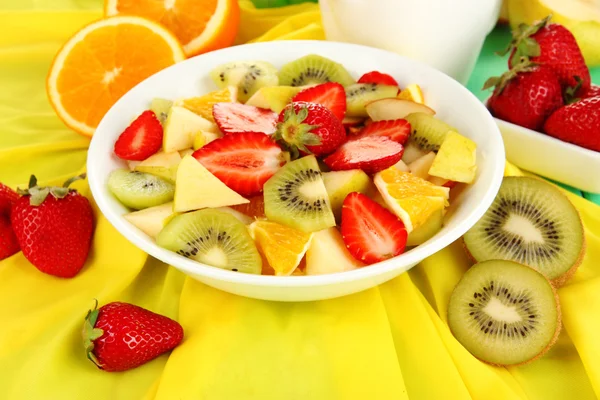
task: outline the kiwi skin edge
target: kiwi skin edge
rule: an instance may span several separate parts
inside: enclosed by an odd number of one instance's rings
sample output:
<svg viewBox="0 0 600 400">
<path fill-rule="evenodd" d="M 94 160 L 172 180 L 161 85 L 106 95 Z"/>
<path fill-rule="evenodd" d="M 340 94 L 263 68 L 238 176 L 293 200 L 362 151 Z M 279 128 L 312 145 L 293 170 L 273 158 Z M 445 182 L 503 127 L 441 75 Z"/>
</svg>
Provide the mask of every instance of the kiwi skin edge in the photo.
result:
<svg viewBox="0 0 600 400">
<path fill-rule="evenodd" d="M 555 298 L 557 314 L 557 326 L 555 332 L 553 336 L 546 347 L 540 351 L 537 355 L 530 359 L 517 364 L 511 364 L 507 365 L 494 363 L 474 357 L 483 362 L 490 365 L 499 367 L 512 366 L 520 366 L 528 364 L 540 358 L 552 348 L 558 339 L 560 333 L 562 328 L 562 314 L 560 305 L 560 301 L 557 290 L 550 280 L 547 279 L 546 276 L 540 273 L 550 284 L 550 286 Z M 448 326 L 453 336 L 455 336 L 451 329 L 449 325 Z M 471 259 L 472 259 L 472 255 L 468 254 Z M 538 273 L 540 272 L 536 270 Z"/>
</svg>

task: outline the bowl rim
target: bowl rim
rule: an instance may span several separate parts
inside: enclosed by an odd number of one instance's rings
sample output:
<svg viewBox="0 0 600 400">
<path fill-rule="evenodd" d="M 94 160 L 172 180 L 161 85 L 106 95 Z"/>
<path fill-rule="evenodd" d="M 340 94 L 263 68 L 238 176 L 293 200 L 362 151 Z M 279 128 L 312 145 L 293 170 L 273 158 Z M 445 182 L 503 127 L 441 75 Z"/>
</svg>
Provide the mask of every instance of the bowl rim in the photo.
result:
<svg viewBox="0 0 600 400">
<path fill-rule="evenodd" d="M 489 132 L 492 152 L 489 157 L 493 160 L 493 174 L 480 203 L 467 218 L 459 222 L 457 226 L 443 235 L 413 248 L 405 253 L 384 261 L 354 270 L 320 275 L 287 276 L 258 275 L 235 272 L 207 265 L 184 257 L 160 247 L 140 231 L 115 212 L 111 211 L 107 196 L 102 195 L 102 186 L 106 183 L 101 180 L 97 171 L 100 167 L 95 160 L 95 151 L 100 135 L 93 136 L 88 151 L 87 170 L 90 189 L 100 211 L 116 230 L 139 249 L 163 262 L 192 276 L 198 275 L 211 280 L 261 287 L 317 287 L 359 281 L 383 275 L 394 270 L 403 272 L 457 240 L 482 217 L 494 200 L 502 182 L 505 162 L 505 152 L 501 134 L 490 113 L 481 101 L 465 87 L 447 75 L 421 62 L 385 50 L 362 45 L 329 41 L 309 40 L 292 40 L 287 41 L 261 42 L 234 46 L 214 51 L 182 61 L 158 72 L 138 84 L 119 99 L 104 116 L 97 128 L 101 131 L 112 110 L 118 108 L 127 101 L 128 94 L 135 91 L 149 80 L 156 80 L 158 76 L 166 71 L 179 68 L 184 63 L 196 63 L 200 59 L 210 62 L 211 59 L 219 59 L 224 53 L 235 53 L 241 48 L 251 47 L 258 53 L 266 54 L 280 49 L 285 55 L 286 46 L 305 47 L 308 54 L 318 47 L 323 51 L 332 48 L 343 48 L 355 54 L 367 52 L 375 57 L 378 53 L 387 57 L 393 56 L 428 75 L 436 75 L 441 79 L 449 80 L 454 90 L 471 99 L 474 107 L 488 116 L 488 125 L 482 128 Z"/>
</svg>

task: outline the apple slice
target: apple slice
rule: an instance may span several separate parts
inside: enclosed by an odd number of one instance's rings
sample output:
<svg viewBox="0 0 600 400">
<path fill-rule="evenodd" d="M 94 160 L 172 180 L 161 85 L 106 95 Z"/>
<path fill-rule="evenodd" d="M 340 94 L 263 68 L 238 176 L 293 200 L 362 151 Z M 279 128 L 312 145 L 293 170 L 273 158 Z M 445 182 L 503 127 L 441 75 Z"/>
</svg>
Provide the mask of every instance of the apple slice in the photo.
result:
<svg viewBox="0 0 600 400">
<path fill-rule="evenodd" d="M 164 125 L 163 150 L 166 152 L 178 151 L 183 149 L 192 148 L 195 134 L 201 131 L 217 132 L 218 129 L 216 125 L 191 111 L 183 107 L 173 105 L 170 109 Z"/>
<path fill-rule="evenodd" d="M 447 179 L 456 182 L 472 183 L 474 181 L 477 169 L 476 160 L 476 144 L 471 140 L 453 131 L 449 131 L 441 145 L 439 150 L 429 170 L 429 175 Z"/>
<path fill-rule="evenodd" d="M 375 192 L 376 190 L 369 177 L 366 173 L 361 170 L 355 169 L 356 170 L 336 171 L 322 173 L 323 181 L 330 200 L 332 210 L 338 222 L 341 217 L 341 211 L 344 200 L 349 193 L 358 192 L 365 194 L 369 192 Z"/>
<path fill-rule="evenodd" d="M 368 115 L 373 121 L 388 120 L 402 119 L 410 114 L 420 112 L 435 115 L 435 111 L 426 105 L 417 103 L 409 100 L 394 98 L 386 98 L 377 100 L 367 103 L 365 107 Z"/>
<path fill-rule="evenodd" d="M 270 86 L 261 88 L 244 104 L 267 109 L 270 109 L 276 113 L 280 113 L 296 94 L 305 88 L 303 87 L 281 86 Z"/>
<path fill-rule="evenodd" d="M 433 152 L 430 152 L 415 160 L 408 165 L 411 173 L 416 176 L 423 179 L 427 180 L 429 176 L 429 170 L 434 161 L 437 155 Z"/>
<path fill-rule="evenodd" d="M 354 258 L 347 249 L 339 232 L 336 227 L 331 227 L 314 233 L 313 239 L 306 253 L 306 275 L 316 275 L 340 272 L 352 270 L 362 267 L 364 264 Z"/>
<path fill-rule="evenodd" d="M 175 213 L 173 211 L 173 202 L 169 202 L 161 205 L 148 208 L 130 213 L 122 216 L 132 224 L 152 238 L 156 238 L 158 234 Z"/>
<path fill-rule="evenodd" d="M 161 151 L 140 162 L 136 167 L 170 167 L 179 164 L 182 158 L 177 151 L 169 152 L 165 152 Z"/>
<path fill-rule="evenodd" d="M 404 172 L 410 172 L 410 168 L 409 167 L 404 161 L 400 160 L 393 166 L 396 168 Z"/>
</svg>

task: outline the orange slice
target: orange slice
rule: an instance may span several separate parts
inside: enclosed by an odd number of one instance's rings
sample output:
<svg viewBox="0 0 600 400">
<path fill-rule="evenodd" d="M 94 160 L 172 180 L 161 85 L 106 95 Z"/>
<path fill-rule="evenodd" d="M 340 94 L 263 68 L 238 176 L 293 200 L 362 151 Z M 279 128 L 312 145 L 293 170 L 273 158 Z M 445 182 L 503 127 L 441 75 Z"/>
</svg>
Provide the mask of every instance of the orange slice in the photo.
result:
<svg viewBox="0 0 600 400">
<path fill-rule="evenodd" d="M 49 100 L 58 115 L 66 125 L 84 135 L 91 136 L 104 115 L 117 100 L 139 82 L 159 71 L 186 58 L 176 37 L 159 24 L 139 17 L 114 17 L 95 22 L 85 27 L 68 40 L 55 57 L 46 82 Z"/>
<path fill-rule="evenodd" d="M 294 272 L 301 262 L 312 240 L 313 234 L 300 231 L 281 224 L 264 220 L 257 220 L 249 226 L 250 231 L 260 251 L 271 267 L 274 271 L 275 275 L 288 276 Z"/>
<path fill-rule="evenodd" d="M 376 174 L 374 178 L 374 182 L 386 204 L 404 223 L 408 232 L 410 232 L 423 224 L 432 214 L 448 205 L 449 188 L 434 185 L 430 182 L 394 167 L 391 167 Z"/>
<path fill-rule="evenodd" d="M 122 14 L 141 16 L 160 23 L 174 33 L 182 44 L 186 55 L 191 56 L 226 47 L 232 45 L 238 30 L 240 15 L 238 0 L 165 0 L 161 1 L 153 0 L 105 0 L 105 16 L 112 16 Z"/>
<path fill-rule="evenodd" d="M 213 105 L 222 102 L 235 102 L 237 97 L 237 87 L 228 87 L 226 88 L 211 92 L 205 95 L 198 97 L 187 98 L 176 101 L 176 105 L 180 105 L 210 121 L 215 122 L 212 113 Z"/>
<path fill-rule="evenodd" d="M 424 104 L 424 99 L 422 91 L 419 85 L 415 84 L 411 84 L 402 90 L 400 94 L 398 94 L 397 98 L 402 99 L 409 100 L 420 104 Z"/>
</svg>

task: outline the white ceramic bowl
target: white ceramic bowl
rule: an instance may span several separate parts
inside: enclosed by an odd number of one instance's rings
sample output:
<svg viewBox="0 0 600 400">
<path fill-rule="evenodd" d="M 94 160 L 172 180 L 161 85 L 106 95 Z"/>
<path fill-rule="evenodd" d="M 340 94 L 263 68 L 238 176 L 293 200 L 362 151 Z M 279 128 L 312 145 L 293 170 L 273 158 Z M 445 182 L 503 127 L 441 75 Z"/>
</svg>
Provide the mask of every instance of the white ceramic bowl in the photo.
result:
<svg viewBox="0 0 600 400">
<path fill-rule="evenodd" d="M 491 204 L 499 188 L 502 179 L 505 161 L 502 139 L 494 120 L 481 102 L 465 88 L 444 74 L 425 65 L 386 51 L 357 45 L 320 41 L 281 41 L 236 46 L 192 58 L 164 70 L 145 80 L 123 96 L 107 113 L 98 127 L 91 143 L 88 158 L 88 179 L 94 197 L 101 211 L 122 235 L 144 251 L 207 285 L 235 294 L 261 299 L 281 301 L 305 301 L 332 298 L 354 293 L 378 285 L 408 270 L 425 258 L 444 248 L 463 235 L 484 213 Z M 220 64 L 232 61 L 260 59 L 270 62 L 280 68 L 284 63 L 308 54 L 320 54 L 341 63 L 357 78 L 364 72 L 378 70 L 389 73 L 403 86 L 412 83 L 421 84 L 427 104 L 438 112 L 437 116 L 454 126 L 477 143 L 478 174 L 475 182 L 453 198 L 443 229 L 429 241 L 395 258 L 370 266 L 347 272 L 326 275 L 282 277 L 252 275 L 228 271 L 199 263 L 157 246 L 154 241 L 121 217 L 129 211 L 115 199 L 108 190 L 106 184 L 109 173 L 115 169 L 126 167 L 113 153 L 114 141 L 134 117 L 148 108 L 152 98 L 159 97 L 175 99 L 203 94 L 216 89 L 208 75 L 209 71 Z"/>
</svg>

